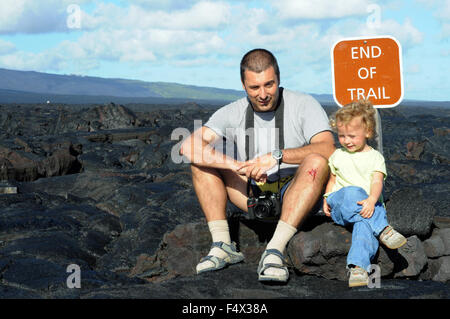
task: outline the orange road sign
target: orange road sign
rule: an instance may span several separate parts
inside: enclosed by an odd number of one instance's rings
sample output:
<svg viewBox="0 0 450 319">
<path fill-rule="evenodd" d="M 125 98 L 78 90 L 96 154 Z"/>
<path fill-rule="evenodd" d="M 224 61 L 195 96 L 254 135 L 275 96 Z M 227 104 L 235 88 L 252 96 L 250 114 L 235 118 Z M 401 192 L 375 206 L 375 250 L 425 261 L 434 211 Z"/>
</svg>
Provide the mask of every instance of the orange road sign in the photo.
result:
<svg viewBox="0 0 450 319">
<path fill-rule="evenodd" d="M 332 68 L 333 95 L 337 104 L 341 106 L 360 99 L 369 99 L 375 107 L 380 108 L 394 107 L 400 103 L 403 98 L 402 59 L 402 53 L 400 44 L 395 38 L 388 36 L 374 37 L 345 39 L 335 43 L 331 50 Z"/>
</svg>

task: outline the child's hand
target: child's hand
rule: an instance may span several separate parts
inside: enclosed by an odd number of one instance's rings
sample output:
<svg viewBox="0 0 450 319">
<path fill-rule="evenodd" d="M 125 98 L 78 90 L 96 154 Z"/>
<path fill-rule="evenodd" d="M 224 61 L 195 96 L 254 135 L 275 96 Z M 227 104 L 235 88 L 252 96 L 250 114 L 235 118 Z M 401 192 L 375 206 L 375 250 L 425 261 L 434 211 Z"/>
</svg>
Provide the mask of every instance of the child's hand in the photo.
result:
<svg viewBox="0 0 450 319">
<path fill-rule="evenodd" d="M 360 201 L 357 202 L 358 205 L 362 205 L 362 210 L 361 208 L 360 215 L 364 218 L 369 218 L 373 215 L 375 203 L 376 203 L 376 199 L 375 201 L 370 197 L 367 198 L 367 199 Z"/>
<path fill-rule="evenodd" d="M 328 204 L 326 200 L 326 198 L 324 198 L 323 201 L 323 210 L 326 216 L 331 217 L 331 208 Z"/>
</svg>

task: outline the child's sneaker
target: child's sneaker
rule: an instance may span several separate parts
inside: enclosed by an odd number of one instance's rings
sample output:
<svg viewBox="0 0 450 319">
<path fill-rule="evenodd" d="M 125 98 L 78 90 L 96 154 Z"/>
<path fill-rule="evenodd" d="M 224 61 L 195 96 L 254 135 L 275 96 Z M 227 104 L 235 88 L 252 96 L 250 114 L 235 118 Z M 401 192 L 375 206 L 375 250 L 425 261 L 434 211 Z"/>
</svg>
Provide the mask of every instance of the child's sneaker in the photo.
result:
<svg viewBox="0 0 450 319">
<path fill-rule="evenodd" d="M 355 266 L 349 269 L 349 279 L 348 283 L 349 287 L 367 286 L 369 281 L 368 274 L 363 268 L 356 266 Z"/>
<path fill-rule="evenodd" d="M 404 245 L 407 241 L 407 239 L 402 235 L 391 227 L 392 226 L 387 226 L 381 233 L 379 237 L 380 241 L 386 246 L 391 249 L 395 249 L 399 248 Z"/>
</svg>

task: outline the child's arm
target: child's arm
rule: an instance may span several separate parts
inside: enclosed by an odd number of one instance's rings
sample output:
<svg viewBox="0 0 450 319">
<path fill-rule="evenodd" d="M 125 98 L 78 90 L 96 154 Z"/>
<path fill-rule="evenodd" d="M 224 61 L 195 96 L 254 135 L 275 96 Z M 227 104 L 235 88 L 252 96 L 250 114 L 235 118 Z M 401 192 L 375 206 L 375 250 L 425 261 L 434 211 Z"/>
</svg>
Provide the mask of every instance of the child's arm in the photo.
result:
<svg viewBox="0 0 450 319">
<path fill-rule="evenodd" d="M 325 193 L 331 192 L 336 181 L 336 175 L 335 175 L 331 173 L 325 190 Z M 330 217 L 331 215 L 330 207 L 329 206 L 326 200 L 326 198 L 324 198 L 323 201 L 323 210 L 326 216 Z"/>
<path fill-rule="evenodd" d="M 369 218 L 373 215 L 374 209 L 376 203 L 380 197 L 383 189 L 383 184 L 384 174 L 380 172 L 375 171 L 372 176 L 370 194 L 368 198 L 363 200 L 356 203 L 363 206 L 360 215 L 365 218 Z"/>
</svg>

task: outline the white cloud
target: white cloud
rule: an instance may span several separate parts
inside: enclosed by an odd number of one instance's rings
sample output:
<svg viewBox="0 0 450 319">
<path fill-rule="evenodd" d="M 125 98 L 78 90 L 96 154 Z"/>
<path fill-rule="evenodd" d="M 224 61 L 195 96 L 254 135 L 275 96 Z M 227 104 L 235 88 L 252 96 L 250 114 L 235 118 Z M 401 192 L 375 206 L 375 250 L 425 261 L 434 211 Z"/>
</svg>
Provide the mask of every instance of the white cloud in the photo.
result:
<svg viewBox="0 0 450 319">
<path fill-rule="evenodd" d="M 410 19 L 406 19 L 402 24 L 395 20 L 390 19 L 388 20 L 381 20 L 379 26 L 375 28 L 367 25 L 368 24 L 362 24 L 359 26 L 355 26 L 355 30 L 357 30 L 357 33 L 352 33 L 356 36 L 381 36 L 386 35 L 395 37 L 400 43 L 404 49 L 408 49 L 412 47 L 420 44 L 423 42 L 424 34 L 417 29 L 412 23 Z"/>
<path fill-rule="evenodd" d="M 43 1 L 23 0 L 2 0 L 0 3 L 0 34 L 31 33 L 40 33 L 60 31 L 67 31 L 67 19 L 69 15 L 67 9 L 70 4 L 83 4 L 92 0 L 47 0 Z"/>
<path fill-rule="evenodd" d="M 17 26 L 25 10 L 25 0 L 5 0 L 0 3 L 0 32 L 12 32 Z"/>
<path fill-rule="evenodd" d="M 195 56 L 204 55 L 220 49 L 225 45 L 222 39 L 212 32 L 153 29 L 146 30 L 134 29 L 132 30 L 99 30 L 87 33 L 80 38 L 77 42 L 71 45 L 79 47 L 79 52 L 83 52 L 86 57 L 111 60 L 138 62 L 149 62 L 154 61 L 159 58 L 171 58 L 188 55 Z"/>
<path fill-rule="evenodd" d="M 224 2 L 201 1 L 196 3 L 190 8 L 178 10 L 166 10 L 143 7 L 133 4 L 125 8 L 116 5 L 111 3 L 99 3 L 94 11 L 90 14 L 83 12 L 82 23 L 84 29 L 104 28 L 121 29 L 143 29 L 141 30 L 156 29 L 185 30 L 212 30 L 220 28 L 228 24 L 231 16 L 230 6 Z"/>
<path fill-rule="evenodd" d="M 80 36 L 74 41 L 64 41 L 53 47 L 39 53 L 32 53 L 23 51 L 10 54 L 14 47 L 10 43 L 0 42 L 0 63 L 5 67 L 20 69 L 53 70 L 61 70 L 73 61 L 81 67 L 91 68 L 99 65 L 101 60 L 134 63 L 160 62 L 175 60 L 178 64 L 190 65 L 190 60 L 199 61 L 210 55 L 223 50 L 226 46 L 224 41 L 218 33 L 224 25 L 228 23 L 231 15 L 230 8 L 226 3 L 220 2 L 201 1 L 195 3 L 192 7 L 181 10 L 163 11 L 132 5 L 126 8 L 122 8 L 112 3 L 96 3 L 96 7 L 90 13 L 82 12 Z M 14 17 L 7 23 L 0 24 L 0 32 L 37 32 L 38 30 L 31 25 L 16 25 L 18 21 L 31 12 L 36 12 L 37 5 L 35 1 L 17 0 L 17 7 L 10 7 L 9 14 Z M 49 0 L 42 4 L 43 14 L 48 11 L 52 3 L 56 10 L 67 14 L 64 4 L 57 5 L 54 0 Z M 40 26 L 42 31 L 51 29 Z M 66 3 L 74 1 L 65 0 Z M 55 27 L 52 31 L 58 31 Z"/>
<path fill-rule="evenodd" d="M 415 0 L 416 3 L 419 3 L 429 8 L 431 8 L 437 1 L 441 1 L 439 0 Z"/>
<path fill-rule="evenodd" d="M 450 0 L 446 0 L 441 11 L 440 9 L 438 14 L 441 20 L 442 18 L 442 34 L 441 34 L 444 39 L 450 37 Z"/>
<path fill-rule="evenodd" d="M 450 37 L 450 22 L 448 23 L 443 23 L 442 26 L 442 36 L 443 38 L 447 38 Z"/>
<path fill-rule="evenodd" d="M 439 16 L 443 18 L 443 19 L 450 20 L 450 0 L 444 0 L 444 2 L 441 9 L 439 11 Z"/>
<path fill-rule="evenodd" d="M 135 0 L 121 1 L 126 6 L 120 6 L 113 3 L 97 0 L 1 0 L 0 5 L 0 34 L 33 33 L 60 32 L 67 32 L 72 30 L 68 25 L 68 20 L 74 15 L 74 11 L 68 11 L 71 5 L 76 4 L 81 11 L 81 32 L 95 28 L 104 28 L 108 26 L 115 28 L 119 26 L 128 28 L 132 27 L 149 28 L 180 29 L 214 29 L 227 23 L 231 14 L 229 4 L 223 1 L 206 1 L 188 0 L 184 1 L 174 0 L 157 1 L 149 0 Z M 83 11 L 83 4 L 94 4 L 94 9 L 90 14 Z"/>
<path fill-rule="evenodd" d="M 125 4 L 134 4 L 142 7 L 148 9 L 158 9 L 167 10 L 182 9 L 186 9 L 190 7 L 194 4 L 200 0 L 185 0 L 181 1 L 177 0 L 122 0 L 121 2 Z"/>
<path fill-rule="evenodd" d="M 44 53 L 36 54 L 20 51 L 13 54 L 8 54 L 0 56 L 0 64 L 2 67 L 21 70 L 61 70 L 61 61 L 59 56 L 49 52 Z"/>
<path fill-rule="evenodd" d="M 0 55 L 10 54 L 12 53 L 16 50 L 16 46 L 13 43 L 5 41 L 1 39 L 0 40 Z"/>
<path fill-rule="evenodd" d="M 213 52 L 220 51 L 225 45 L 222 39 L 212 32 L 167 30 L 151 30 L 145 31 L 137 30 L 98 30 L 86 33 L 76 41 L 64 41 L 55 47 L 39 53 L 34 53 L 19 51 L 11 53 L 5 50 L 13 50 L 11 46 L 0 42 L 0 66 L 17 69 L 47 71 L 45 70 L 61 71 L 68 67 L 72 68 L 71 64 L 77 64 L 77 68 L 82 71 L 99 66 L 100 61 L 111 61 L 133 63 L 146 63 L 170 61 L 174 63 L 189 65 L 191 60 L 201 60 L 203 56 L 207 56 Z"/>
<path fill-rule="evenodd" d="M 45 51 L 37 53 L 28 52 L 16 50 L 5 54 L 0 54 L 0 67 L 21 70 L 48 71 L 65 71 L 70 70 L 82 72 L 97 68 L 99 65 L 99 59 L 89 55 L 86 51 L 75 43 L 67 41 L 64 41 L 55 47 Z"/>
<path fill-rule="evenodd" d="M 357 15 L 363 15 L 367 14 L 368 5 L 372 2 L 368 0 L 325 0 L 321 1 L 299 0 L 278 0 L 273 5 L 278 11 L 278 15 L 283 19 L 316 19 L 339 18 Z"/>
<path fill-rule="evenodd" d="M 74 45 L 87 56 L 100 59 L 134 62 L 149 62 L 167 58 L 167 59 L 191 56 L 196 58 L 200 55 L 206 55 L 221 49 L 226 45 L 217 32 L 222 25 L 226 24 L 230 16 L 229 7 L 225 3 L 200 1 L 196 3 L 189 9 L 171 11 L 153 10 L 146 7 L 131 5 L 125 9 L 110 3 L 99 3 L 94 11 L 90 14 L 84 13 L 82 23 L 83 34 Z"/>
<path fill-rule="evenodd" d="M 427 8 L 431 8 L 436 11 L 434 11 L 434 15 L 441 25 L 441 38 L 445 39 L 450 37 L 450 0 L 435 0 L 431 1 L 421 0 L 415 0 L 418 2 L 424 4 Z"/>
<path fill-rule="evenodd" d="M 146 11 L 139 7 L 131 6 L 127 16 L 126 16 L 124 20 L 126 24 L 131 24 L 143 28 L 181 29 L 184 30 L 191 29 L 215 29 L 227 23 L 231 15 L 229 5 L 221 2 L 205 2 L 207 1 L 194 4 L 191 8 L 184 10 L 166 12 L 164 11 Z"/>
</svg>

